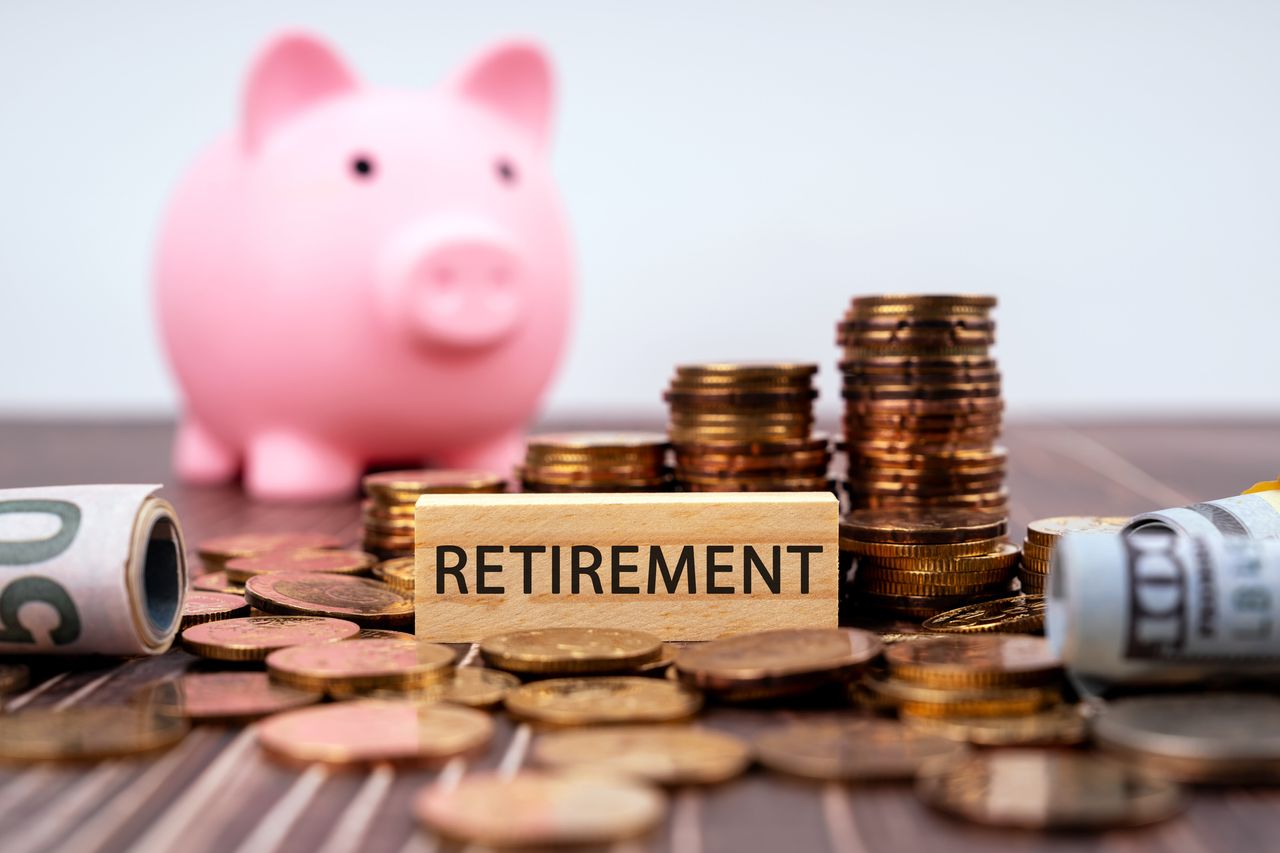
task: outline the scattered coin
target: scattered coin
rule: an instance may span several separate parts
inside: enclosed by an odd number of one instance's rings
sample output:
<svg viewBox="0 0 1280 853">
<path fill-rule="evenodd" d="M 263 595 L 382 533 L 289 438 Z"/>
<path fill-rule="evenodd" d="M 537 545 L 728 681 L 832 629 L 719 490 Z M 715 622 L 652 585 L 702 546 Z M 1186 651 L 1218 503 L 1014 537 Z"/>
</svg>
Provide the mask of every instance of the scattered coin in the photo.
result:
<svg viewBox="0 0 1280 853">
<path fill-rule="evenodd" d="M 632 674 L 652 676 L 656 677 L 664 675 L 673 664 L 679 648 L 667 643 L 663 643 L 659 657 L 635 667 L 631 670 Z"/>
<path fill-rule="evenodd" d="M 961 717 L 966 716 L 1008 716 L 1033 713 L 1061 702 L 1061 690 L 1057 687 L 1042 686 L 1038 687 L 946 689 L 924 686 L 896 679 L 876 678 L 864 678 L 860 685 L 878 699 L 894 705 L 903 713 L 925 716 Z"/>
<path fill-rule="evenodd" d="M 311 549 L 307 550 L 279 551 L 229 559 L 223 568 L 230 583 L 244 583 L 252 576 L 275 572 L 317 572 L 335 574 L 367 574 L 375 562 L 372 556 L 362 551 L 333 549 Z"/>
<path fill-rule="evenodd" d="M 189 723 L 183 718 L 157 714 L 145 709 L 121 706 L 86 708 L 73 707 L 62 710 L 26 710 L 0 716 L 0 761 L 84 761 L 136 755 L 168 748 L 182 739 L 189 729 Z"/>
<path fill-rule="evenodd" d="M 0 664 L 0 696 L 18 692 L 24 689 L 30 681 L 30 669 L 24 664 Z"/>
<path fill-rule="evenodd" d="M 350 696 L 371 689 L 410 690 L 447 679 L 454 666 L 455 652 L 446 646 L 427 642 L 409 643 L 396 639 L 352 639 L 344 642 L 297 645 L 272 651 L 265 660 L 267 671 L 273 680 L 299 689 L 323 692 L 336 697 Z"/>
<path fill-rule="evenodd" d="M 1020 633 L 1037 633 L 1043 631 L 1045 607 L 1044 595 L 1023 595 L 983 602 L 957 608 L 926 619 L 922 627 L 929 631 L 945 633 L 982 633 L 997 632 Z"/>
<path fill-rule="evenodd" d="M 364 627 L 396 628 L 413 625 L 414 599 L 378 581 L 357 577 L 316 573 L 277 572 L 251 577 L 246 583 L 246 598 L 251 605 L 265 612 L 289 615 L 307 615 L 349 619 Z"/>
<path fill-rule="evenodd" d="M 1120 699 L 1106 704 L 1095 725 L 1094 735 L 1100 747 L 1138 766 L 1180 781 L 1199 783 L 1275 783 L 1280 781 L 1280 699 L 1271 694 L 1219 693 L 1156 695 Z"/>
<path fill-rule="evenodd" d="M 243 596 L 196 590 L 188 592 L 184 599 L 182 620 L 180 626 L 180 631 L 198 624 L 221 619 L 249 616 L 250 608 Z"/>
<path fill-rule="evenodd" d="M 517 677 L 506 672 L 475 666 L 455 668 L 451 676 L 433 684 L 407 691 L 374 690 L 366 694 L 372 698 L 394 698 L 411 700 L 417 702 L 445 702 L 475 708 L 491 708 L 500 704 L 509 691 L 519 686 L 521 682 Z"/>
<path fill-rule="evenodd" d="M 925 765 L 917 781 L 917 793 L 925 803 L 948 813 L 982 824 L 1037 829 L 1092 829 L 1149 824 L 1176 815 L 1184 806 L 1180 788 L 1174 783 L 1134 771 L 1119 764 L 1085 754 L 1067 751 L 1008 749 L 969 754 Z"/>
<path fill-rule="evenodd" d="M 376 578 L 402 592 L 411 592 L 415 589 L 416 576 L 415 557 L 410 556 L 395 558 L 378 563 L 373 568 L 373 573 Z"/>
<path fill-rule="evenodd" d="M 754 745 L 759 761 L 772 769 L 813 779 L 852 781 L 911 779 L 925 762 L 962 753 L 965 746 L 952 740 L 908 728 L 899 723 L 881 719 L 855 719 L 838 721 L 808 721 L 795 723 L 769 731 L 756 739 Z"/>
<path fill-rule="evenodd" d="M 450 839 L 490 846 L 551 849 L 594 844 L 602 845 L 647 834 L 660 822 L 666 809 L 662 795 L 653 788 L 625 778 L 588 775 L 553 775 L 525 772 L 510 778 L 493 775 L 470 775 L 454 787 L 432 786 L 421 792 L 414 806 L 417 817 L 430 829 Z"/>
<path fill-rule="evenodd" d="M 1062 678 L 1062 662 L 1044 638 L 1010 634 L 980 634 L 976 635 L 948 635 L 933 643 L 898 644 L 886 650 L 885 657 L 893 677 L 933 687 L 956 688 L 1003 686 L 1032 686 L 1056 682 Z"/>
<path fill-rule="evenodd" d="M 559 678 L 525 684 L 508 692 L 503 702 L 511 714 L 526 719 L 560 725 L 587 725 L 607 723 L 633 723 L 666 722 L 688 718 L 698 711 L 702 703 L 701 695 L 673 682 L 639 676 L 615 676 L 587 678 Z"/>
<path fill-rule="evenodd" d="M 677 654 L 674 670 L 681 682 L 734 698 L 759 698 L 806 691 L 822 685 L 850 678 L 881 652 L 882 645 L 873 633 L 856 629 L 783 629 L 735 636 L 682 648 Z"/>
<path fill-rule="evenodd" d="M 603 628 L 552 628 L 514 632 L 485 638 L 480 645 L 480 654 L 489 666 L 513 672 L 547 674 L 599 673 L 624 671 L 660 658 L 663 646 L 658 638 L 643 632 Z"/>
<path fill-rule="evenodd" d="M 407 632 L 384 629 L 363 628 L 352 639 L 362 640 L 367 639 L 388 639 L 414 643 L 418 641 L 414 635 Z"/>
<path fill-rule="evenodd" d="M 259 672 L 217 672 L 213 673 L 192 673 L 145 688 L 137 698 L 138 703 L 158 713 L 186 718 L 200 723 L 241 723 L 318 702 L 323 694 L 272 683 L 267 674 Z"/>
<path fill-rule="evenodd" d="M 899 712 L 902 721 L 910 727 L 959 741 L 982 746 L 1002 747 L 1023 746 L 1063 746 L 1080 744 L 1088 740 L 1088 719 L 1079 706 L 1064 706 L 1026 715 L 1015 716 L 957 717 L 918 716 L 908 711 Z"/>
<path fill-rule="evenodd" d="M 891 632 L 881 632 L 877 635 L 881 643 L 887 646 L 898 643 L 913 642 L 924 640 L 934 640 L 942 638 L 943 635 L 935 633 L 927 633 L 922 631 L 910 632 L 904 632 L 895 631 Z"/>
<path fill-rule="evenodd" d="M 214 621 L 194 626 L 182 632 L 181 639 L 185 648 L 194 654 L 213 659 L 231 661 L 263 660 L 273 650 L 289 646 L 350 639 L 360 631 L 359 626 L 347 620 L 317 617 L 287 616 L 256 616 Z"/>
<path fill-rule="evenodd" d="M 488 715 L 477 710 L 449 705 L 365 699 L 310 707 L 275 715 L 260 723 L 259 741 L 269 754 L 285 760 L 343 765 L 368 765 L 384 762 L 419 764 L 439 762 L 474 751 L 487 744 L 493 735 L 493 724 Z"/>
<path fill-rule="evenodd" d="M 663 724 L 636 726 L 616 726 L 559 731 L 540 734 L 534 742 L 533 757 L 536 763 L 546 767 L 566 770 L 595 769 L 619 773 L 663 785 L 709 784 L 722 782 L 740 775 L 751 762 L 751 751 L 745 743 L 731 735 L 691 726 Z"/>
<path fill-rule="evenodd" d="M 194 577 L 191 584 L 193 589 L 203 591 L 220 593 L 239 596 L 243 599 L 244 589 L 243 585 L 231 583 L 227 578 L 226 572 L 220 570 L 207 572 Z"/>
<path fill-rule="evenodd" d="M 213 538 L 200 543 L 197 547 L 198 554 L 209 571 L 221 571 L 229 559 L 282 550 L 287 551 L 310 549 L 342 548 L 342 541 L 328 534 L 309 532 L 278 532 L 274 533 L 243 533 Z"/>
</svg>

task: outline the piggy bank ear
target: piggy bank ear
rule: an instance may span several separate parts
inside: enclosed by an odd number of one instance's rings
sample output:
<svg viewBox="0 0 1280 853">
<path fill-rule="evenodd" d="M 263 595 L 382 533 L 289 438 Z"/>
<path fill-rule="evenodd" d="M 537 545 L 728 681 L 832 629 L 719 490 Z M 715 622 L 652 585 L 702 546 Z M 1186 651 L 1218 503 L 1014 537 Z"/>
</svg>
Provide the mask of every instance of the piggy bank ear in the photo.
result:
<svg viewBox="0 0 1280 853">
<path fill-rule="evenodd" d="M 276 37 L 266 45 L 253 64 L 248 79 L 244 97 L 242 119 L 242 139 L 248 151 L 257 150 L 274 129 L 303 111 L 326 99 L 353 90 L 358 85 L 355 77 L 338 54 L 326 43 L 310 35 L 299 33 L 286 33 Z"/>
<path fill-rule="evenodd" d="M 498 44 L 478 56 L 457 75 L 453 85 L 459 96 L 480 104 L 506 118 L 533 137 L 540 146 L 546 145 L 550 132 L 553 86 L 550 64 L 544 51 L 537 44 L 521 41 L 511 41 Z"/>
</svg>

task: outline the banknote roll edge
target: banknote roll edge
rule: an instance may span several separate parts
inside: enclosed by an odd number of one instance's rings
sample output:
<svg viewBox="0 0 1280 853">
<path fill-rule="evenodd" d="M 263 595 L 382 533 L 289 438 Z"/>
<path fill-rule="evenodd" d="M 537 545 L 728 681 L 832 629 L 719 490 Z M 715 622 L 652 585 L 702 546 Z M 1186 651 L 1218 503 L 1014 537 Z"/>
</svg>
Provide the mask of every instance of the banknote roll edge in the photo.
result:
<svg viewBox="0 0 1280 853">
<path fill-rule="evenodd" d="M 176 634 L 181 618 L 188 580 L 187 576 L 185 539 L 175 510 L 169 502 L 152 494 L 144 499 L 135 518 L 131 539 L 126 575 L 132 618 L 140 636 L 149 652 L 161 652 L 168 649 Z"/>
</svg>

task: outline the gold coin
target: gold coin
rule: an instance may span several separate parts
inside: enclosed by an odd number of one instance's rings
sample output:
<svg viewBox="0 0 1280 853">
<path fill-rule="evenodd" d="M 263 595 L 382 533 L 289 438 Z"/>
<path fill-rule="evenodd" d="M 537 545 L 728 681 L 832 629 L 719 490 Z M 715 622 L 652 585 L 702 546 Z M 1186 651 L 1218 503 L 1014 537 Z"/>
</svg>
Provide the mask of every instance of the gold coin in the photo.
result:
<svg viewBox="0 0 1280 853">
<path fill-rule="evenodd" d="M 854 297 L 849 310 L 858 313 L 904 313 L 915 314 L 923 312 L 974 313 L 985 313 L 997 305 L 997 297 L 990 295 L 964 294 L 885 294 Z"/>
<path fill-rule="evenodd" d="M 275 572 L 312 572 L 342 574 L 366 574 L 375 561 L 371 556 L 362 551 L 331 549 L 307 549 L 309 550 L 278 551 L 246 557 L 239 557 L 228 560 L 223 568 L 230 583 L 243 583 L 253 576 Z"/>
<path fill-rule="evenodd" d="M 918 644 L 902 644 L 886 650 L 885 656 L 890 672 L 894 678 L 939 688 L 960 688 L 1006 686 L 1032 686 L 1052 683 L 1062 679 L 1062 662 L 1044 638 L 1009 634 L 980 634 L 976 635 L 948 635 L 938 643 Z"/>
<path fill-rule="evenodd" d="M 402 592 L 413 592 L 416 581 L 415 557 L 403 557 L 384 561 L 376 564 L 373 568 L 373 573 L 375 577 L 392 587 Z"/>
<path fill-rule="evenodd" d="M 1033 633 L 1042 631 L 1044 624 L 1045 602 L 1043 595 L 1022 595 L 964 606 L 931 617 L 922 625 L 926 630 L 945 633 L 981 633 L 994 632 L 1017 633 Z"/>
<path fill-rule="evenodd" d="M 900 570 L 907 573 L 928 574 L 996 576 L 1008 575 L 1019 563 L 1019 549 L 1010 543 L 997 543 L 992 550 L 979 554 L 948 557 L 876 557 L 873 565 L 887 569 Z"/>
<path fill-rule="evenodd" d="M 196 590 L 221 593 L 243 597 L 244 589 L 242 585 L 232 583 L 227 579 L 226 572 L 221 570 L 214 572 L 208 572 L 195 576 L 192 581 L 192 588 Z"/>
<path fill-rule="evenodd" d="M 963 557 L 977 556 L 989 553 L 1006 543 L 995 538 L 943 544 L 907 544 L 866 542 L 859 540 L 849 539 L 842 536 L 838 541 L 840 550 L 868 557 L 879 563 L 890 560 L 906 561 L 910 560 L 931 561 L 951 560 Z"/>
<path fill-rule="evenodd" d="M 420 703 L 443 702 L 475 708 L 491 708 L 501 703 L 507 692 L 520 685 L 519 679 L 508 673 L 475 666 L 455 668 L 448 677 L 435 683 L 405 691 L 383 689 L 370 691 L 367 695 L 371 698 L 386 698 L 405 699 Z"/>
<path fill-rule="evenodd" d="M 229 559 L 283 550 L 322 549 L 341 548 L 343 543 L 336 537 L 327 534 L 308 532 L 280 532 L 276 533 L 245 533 L 213 538 L 200 543 L 197 547 L 197 552 L 205 566 L 211 571 L 222 570 Z"/>
<path fill-rule="evenodd" d="M 1050 575 L 1051 563 L 1044 561 L 1038 561 L 1032 558 L 1024 556 L 1021 564 L 1021 568 L 1024 572 L 1039 575 L 1043 577 Z"/>
<path fill-rule="evenodd" d="M 1027 537 L 1031 544 L 1051 548 L 1058 538 L 1069 533 L 1111 533 L 1118 532 L 1128 524 L 1131 518 L 1125 517 L 1072 516 L 1060 516 L 1036 520 L 1028 524 Z"/>
<path fill-rule="evenodd" d="M 751 751 L 744 742 L 730 735 L 697 727 L 663 724 L 634 726 L 627 725 L 549 732 L 537 736 L 532 753 L 535 762 L 545 767 L 564 770 L 598 770 L 618 773 L 661 785 L 713 784 L 725 781 L 741 774 L 751 762 Z"/>
<path fill-rule="evenodd" d="M 1064 705 L 1028 715 L 1017 716 L 969 717 L 948 717 L 918 716 L 909 712 L 900 712 L 901 719 L 907 726 L 961 742 L 994 747 L 1029 746 L 1063 746 L 1080 744 L 1088 739 L 1088 721 L 1079 706 Z"/>
<path fill-rule="evenodd" d="M 929 761 L 962 753 L 966 747 L 951 740 L 908 728 L 896 722 L 880 719 L 853 719 L 836 721 L 805 721 L 774 729 L 757 738 L 754 743 L 758 761 L 772 769 L 812 779 L 848 781 L 877 781 L 913 778 L 920 767 Z"/>
<path fill-rule="evenodd" d="M 182 717 L 201 723 L 241 723 L 318 702 L 323 694 L 273 683 L 264 672 L 215 672 L 211 673 L 189 673 L 176 679 L 152 685 L 140 692 L 135 701 L 158 713 Z"/>
<path fill-rule="evenodd" d="M 481 711 L 444 704 L 419 704 L 409 701 L 366 700 L 315 706 L 276 715 L 259 724 L 259 742 L 268 753 L 283 760 L 341 765 L 370 765 L 385 762 L 408 764 L 431 764 L 479 750 L 491 740 L 494 729 L 490 716 Z"/>
<path fill-rule="evenodd" d="M 454 786 L 433 785 L 422 791 L 415 803 L 415 814 L 428 829 L 461 843 L 472 842 L 485 846 L 548 849 L 600 845 L 644 835 L 656 827 L 664 816 L 665 804 L 660 792 L 638 782 L 617 776 L 573 775 L 549 775 L 524 771 L 516 776 L 470 775 Z"/>
<path fill-rule="evenodd" d="M 161 715 L 144 708 L 117 706 L 73 707 L 62 710 L 25 710 L 0 716 L 0 761 L 82 761 L 131 756 L 168 748 L 183 738 L 189 729 L 189 722 L 179 717 Z"/>
<path fill-rule="evenodd" d="M 932 545 L 958 543 L 995 539 L 1004 535 L 1007 529 L 1007 519 L 988 513 L 964 511 L 945 511 L 935 510 L 916 512 L 857 510 L 847 514 L 840 522 L 840 538 L 863 542 L 920 545 Z"/>
<path fill-rule="evenodd" d="M 511 690 L 505 697 L 504 704 L 509 713 L 525 719 L 559 725 L 587 725 L 609 723 L 633 723 L 666 722 L 688 718 L 698 711 L 702 703 L 701 694 L 669 681 L 637 676 L 608 676 L 588 678 L 562 678 L 533 682 Z"/>
<path fill-rule="evenodd" d="M 662 652 L 662 643 L 657 637 L 643 632 L 604 628 L 551 628 L 513 632 L 485 638 L 480 645 L 480 654 L 488 665 L 512 672 L 547 674 L 614 672 L 630 669 L 658 658 Z"/>
<path fill-rule="evenodd" d="M 887 603 L 882 599 L 893 598 L 927 598 L 932 599 L 923 606 L 934 606 L 938 598 L 974 597 L 987 593 L 1001 594 L 1008 591 L 1011 575 L 1002 575 L 986 580 L 974 580 L 974 575 L 936 576 L 928 580 L 896 580 L 889 576 L 871 576 L 860 569 L 857 577 L 856 586 L 858 591 L 878 598 L 881 604 Z M 887 602 L 891 605 L 905 602 Z"/>
<path fill-rule="evenodd" d="M 1067 751 L 1011 749 L 974 753 L 933 763 L 923 768 L 917 782 L 917 793 L 924 802 L 947 813 L 982 824 L 1033 829 L 1092 829 L 1149 824 L 1173 816 L 1184 808 L 1180 788 L 1175 784 L 1087 754 Z"/>
<path fill-rule="evenodd" d="M 939 639 L 944 635 L 921 632 L 901 631 L 891 631 L 889 632 L 881 632 L 877 635 L 882 643 L 886 646 L 897 643 L 914 642 L 925 640 L 934 640 Z"/>
<path fill-rule="evenodd" d="M 676 377 L 705 379 L 714 378 L 722 378 L 735 381 L 764 379 L 777 380 L 807 380 L 818 373 L 818 365 L 811 363 L 785 362 L 715 362 L 709 363 L 676 365 Z"/>
<path fill-rule="evenodd" d="M 413 643 L 419 642 L 413 634 L 407 632 L 383 629 L 373 629 L 365 628 L 360 630 L 357 634 L 349 639 L 363 640 L 365 639 L 394 640 Z"/>
<path fill-rule="evenodd" d="M 728 637 L 680 649 L 673 668 L 681 682 L 717 692 L 735 692 L 747 689 L 757 696 L 805 691 L 822 684 L 850 678 L 881 652 L 881 644 L 873 633 L 857 629 L 784 629 Z"/>
<path fill-rule="evenodd" d="M 411 502 L 391 504 L 383 504 L 370 499 L 366 499 L 361 502 L 361 518 L 366 522 L 372 521 L 382 523 L 399 523 L 408 522 L 411 526 L 416 514 L 416 499 Z"/>
<path fill-rule="evenodd" d="M 667 447 L 667 438 L 663 433 L 636 431 L 596 431 L 594 432 L 571 432 L 536 435 L 528 438 L 527 446 L 531 449 L 545 451 L 565 450 L 602 451 L 615 450 L 628 452 Z"/>
<path fill-rule="evenodd" d="M 947 689 L 925 686 L 893 678 L 864 678 L 860 685 L 874 695 L 895 705 L 904 713 L 933 717 L 996 716 L 1009 716 L 1030 714 L 1061 703 L 1061 690 L 1056 687 L 989 688 Z M 934 644 L 911 644 L 926 647 Z"/>
<path fill-rule="evenodd" d="M 0 696 L 19 692 L 27 686 L 30 680 L 30 669 L 24 664 L 0 664 Z"/>
<path fill-rule="evenodd" d="M 265 660 L 268 673 L 277 682 L 301 689 L 319 691 L 338 697 L 347 697 L 370 689 L 394 689 L 409 690 L 446 679 L 451 674 L 455 659 L 455 652 L 446 646 L 425 642 L 411 644 L 397 639 L 352 639 L 344 642 L 292 646 L 274 651 Z"/>
<path fill-rule="evenodd" d="M 307 615 L 350 619 L 364 627 L 393 627 L 412 626 L 414 618 L 414 603 L 413 598 L 383 583 L 359 577 L 318 573 L 276 572 L 252 577 L 246 583 L 246 598 L 251 605 L 265 612 L 290 615 Z"/>
<path fill-rule="evenodd" d="M 676 646 L 663 642 L 660 655 L 652 660 L 629 669 L 629 674 L 656 676 L 664 675 L 674 662 L 679 650 Z"/>
<path fill-rule="evenodd" d="M 428 493 L 499 493 L 506 490 L 506 482 L 504 478 L 488 472 L 461 470 L 401 470 L 384 472 L 367 475 L 362 481 L 365 492 L 380 502 L 387 504 L 415 503 L 418 496 Z"/>
<path fill-rule="evenodd" d="M 217 660 L 239 661 L 262 660 L 273 650 L 287 646 L 349 639 L 359 632 L 359 626 L 348 620 L 314 617 L 264 616 L 252 616 L 204 623 L 184 630 L 181 635 L 182 644 L 191 653 Z"/>
<path fill-rule="evenodd" d="M 1048 564 L 1051 560 L 1053 549 L 1053 545 L 1047 546 L 1038 545 L 1028 539 L 1023 546 L 1023 552 L 1027 559 L 1044 564 Z"/>
<path fill-rule="evenodd" d="M 188 592 L 184 599 L 182 619 L 179 630 L 184 630 L 191 626 L 220 619 L 249 616 L 250 608 L 243 596 L 196 590 Z"/>
</svg>

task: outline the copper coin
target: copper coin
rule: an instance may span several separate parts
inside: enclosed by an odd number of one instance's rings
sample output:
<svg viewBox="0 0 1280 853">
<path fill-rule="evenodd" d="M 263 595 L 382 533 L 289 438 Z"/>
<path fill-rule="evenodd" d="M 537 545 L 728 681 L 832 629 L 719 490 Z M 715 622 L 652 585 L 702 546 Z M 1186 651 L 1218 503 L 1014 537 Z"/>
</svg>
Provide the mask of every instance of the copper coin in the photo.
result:
<svg viewBox="0 0 1280 853">
<path fill-rule="evenodd" d="M 589 725 L 631 723 L 659 723 L 685 719 L 695 715 L 702 705 L 702 695 L 677 683 L 639 676 L 599 676 L 595 677 L 559 678 L 531 682 L 511 690 L 504 696 L 504 704 L 508 712 L 517 717 L 553 725 Z"/>
<path fill-rule="evenodd" d="M 376 578 L 402 592 L 411 592 L 415 589 L 416 577 L 415 557 L 404 557 L 384 561 L 376 564 L 373 568 L 373 573 Z"/>
<path fill-rule="evenodd" d="M 491 708 L 501 703 L 508 692 L 522 684 L 517 677 L 505 672 L 476 666 L 456 667 L 448 678 L 428 685 L 407 690 L 380 689 L 369 691 L 369 698 L 384 698 L 405 699 L 420 703 L 441 702 L 481 709 Z"/>
<path fill-rule="evenodd" d="M 349 639 L 359 632 L 359 626 L 347 620 L 315 617 L 265 616 L 252 616 L 240 618 L 220 620 L 194 626 L 182 632 L 181 641 L 188 651 L 212 659 L 236 661 L 263 660 L 272 650 L 293 645 Z"/>
<path fill-rule="evenodd" d="M 267 671 L 275 681 L 305 690 L 322 691 L 334 696 L 348 696 L 371 689 L 414 689 L 448 678 L 454 666 L 455 654 L 451 648 L 433 643 L 407 643 L 398 639 L 352 639 L 344 642 L 292 646 L 274 651 L 265 660 Z"/>
<path fill-rule="evenodd" d="M 655 724 L 651 725 L 623 725 L 562 730 L 539 734 L 533 745 L 533 760 L 540 765 L 558 769 L 613 772 L 662 785 L 714 784 L 739 776 L 751 762 L 751 750 L 744 742 L 728 734 L 686 725 Z"/>
<path fill-rule="evenodd" d="M 237 595 L 199 590 L 187 592 L 184 600 L 182 618 L 179 629 L 180 631 L 195 625 L 220 619 L 248 616 L 251 609 L 241 594 Z"/>
<path fill-rule="evenodd" d="M 45 709 L 25 709 L 14 713 L 0 714 L 0 760 L 27 763 L 35 761 L 89 761 L 133 756 L 165 749 L 180 741 L 190 729 L 189 721 L 178 717 L 158 714 L 144 708 L 116 706 L 72 707 L 61 710 Z"/>
<path fill-rule="evenodd" d="M 225 571 L 204 572 L 194 577 L 191 583 L 193 589 L 202 591 L 223 593 L 243 597 L 244 589 L 242 585 L 231 583 L 227 578 Z"/>
<path fill-rule="evenodd" d="M 273 683 L 265 672 L 217 672 L 213 673 L 192 673 L 148 687 L 135 700 L 159 713 L 187 718 L 197 722 L 244 722 L 318 702 L 323 694 Z"/>
<path fill-rule="evenodd" d="M 328 534 L 310 532 L 278 532 L 274 533 L 244 533 L 218 537 L 203 541 L 196 547 L 200 558 L 211 571 L 222 570 L 226 561 L 235 558 L 281 550 L 342 548 L 343 542 L 336 537 Z"/>
<path fill-rule="evenodd" d="M 775 690 L 780 694 L 807 689 L 822 683 L 841 680 L 852 676 L 880 653 L 882 646 L 874 634 L 856 629 L 783 629 L 734 636 L 682 648 L 678 651 L 673 668 L 680 681 L 708 690 L 734 692 L 748 688 L 762 696 Z"/>
<path fill-rule="evenodd" d="M 359 577 L 318 573 L 278 572 L 251 577 L 246 583 L 246 598 L 254 607 L 270 613 L 323 616 L 349 619 L 365 627 L 382 627 L 393 628 L 413 625 L 414 601 L 411 597 L 383 583 Z"/>
<path fill-rule="evenodd" d="M 933 544 L 954 543 L 994 538 L 1004 535 L 1007 529 L 1007 519 L 987 513 L 978 512 L 931 510 L 915 512 L 864 510 L 857 510 L 846 515 L 840 522 L 840 538 L 872 542 L 915 544 Z"/>
<path fill-rule="evenodd" d="M 362 551 L 332 549 L 328 550 L 308 549 L 307 550 L 279 551 L 228 560 L 224 566 L 228 580 L 233 583 L 243 583 L 253 576 L 274 572 L 318 572 L 340 574 L 366 574 L 374 563 L 374 558 Z"/>
<path fill-rule="evenodd" d="M 614 672 L 630 669 L 661 657 L 663 645 L 657 637 L 643 632 L 605 628 L 548 628 L 513 632 L 486 637 L 480 644 L 480 654 L 488 665 L 512 672 L 546 674 L 562 674 Z"/>
<path fill-rule="evenodd" d="M 413 643 L 418 642 L 416 637 L 412 634 L 407 632 L 383 629 L 375 629 L 365 628 L 360 630 L 358 634 L 350 639 L 377 639 L 382 640 L 391 639 L 403 642 L 409 642 Z"/>
<path fill-rule="evenodd" d="M 950 635 L 936 643 L 899 645 L 886 650 L 886 659 L 892 675 L 896 678 L 936 687 L 1029 686 L 1051 683 L 1062 678 L 1062 662 L 1044 638 L 1009 634 L 979 634 L 974 636 Z"/>
<path fill-rule="evenodd" d="M 506 490 L 506 480 L 502 477 L 488 472 L 464 470 L 399 470 L 371 474 L 364 477 L 362 484 L 366 493 L 385 504 L 415 503 L 418 495 L 430 493 L 499 493 Z"/>
<path fill-rule="evenodd" d="M 928 761 L 964 753 L 965 746 L 945 738 L 908 728 L 899 723 L 881 719 L 854 719 L 837 721 L 806 721 L 774 729 L 757 738 L 754 745 L 759 762 L 774 770 L 820 780 L 861 781 L 911 779 Z M 905 643 L 901 646 L 930 645 Z"/>
<path fill-rule="evenodd" d="M 1044 626 L 1045 600 L 1043 595 L 1022 595 L 969 605 L 938 614 L 925 621 L 923 627 L 929 631 L 945 633 L 984 633 L 993 632 L 1032 633 L 1042 631 Z"/>
</svg>

